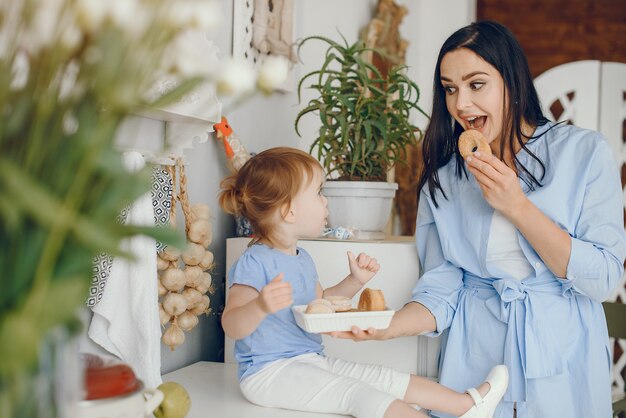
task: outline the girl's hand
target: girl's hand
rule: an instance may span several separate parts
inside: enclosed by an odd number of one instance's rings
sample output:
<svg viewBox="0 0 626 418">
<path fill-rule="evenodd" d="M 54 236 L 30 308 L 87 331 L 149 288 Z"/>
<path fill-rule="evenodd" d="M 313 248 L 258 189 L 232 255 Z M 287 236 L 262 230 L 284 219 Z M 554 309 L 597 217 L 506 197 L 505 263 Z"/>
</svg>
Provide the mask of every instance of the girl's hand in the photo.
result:
<svg viewBox="0 0 626 418">
<path fill-rule="evenodd" d="M 511 212 L 517 208 L 521 207 L 526 198 L 521 188 L 517 174 L 509 167 L 496 157 L 477 152 L 466 158 L 467 167 L 477 181 L 487 202 L 494 208 L 510 218 Z"/>
<path fill-rule="evenodd" d="M 375 274 L 379 271 L 380 267 L 376 259 L 371 257 L 364 253 L 361 253 L 355 258 L 352 252 L 348 251 L 348 257 L 350 272 L 351 276 L 362 285 L 363 285 L 373 278 Z"/>
<path fill-rule="evenodd" d="M 257 300 L 260 309 L 266 314 L 272 314 L 293 304 L 292 289 L 290 282 L 283 282 L 284 273 L 279 273 L 272 281 L 262 288 Z"/>
</svg>

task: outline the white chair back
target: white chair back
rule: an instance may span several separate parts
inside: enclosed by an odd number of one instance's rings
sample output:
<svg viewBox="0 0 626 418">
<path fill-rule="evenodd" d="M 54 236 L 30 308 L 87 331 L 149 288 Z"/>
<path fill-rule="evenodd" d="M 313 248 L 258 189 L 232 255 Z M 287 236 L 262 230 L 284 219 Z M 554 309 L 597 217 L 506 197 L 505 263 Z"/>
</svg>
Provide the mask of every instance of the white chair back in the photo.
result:
<svg viewBox="0 0 626 418">
<path fill-rule="evenodd" d="M 577 126 L 590 129 L 598 130 L 599 90 L 600 61 L 578 61 L 556 66 L 543 73 L 534 80 L 541 101 L 544 114 L 553 121 L 562 120 L 568 120 L 574 122 Z M 563 112 L 557 115 L 550 109 L 558 102 Z"/>
</svg>

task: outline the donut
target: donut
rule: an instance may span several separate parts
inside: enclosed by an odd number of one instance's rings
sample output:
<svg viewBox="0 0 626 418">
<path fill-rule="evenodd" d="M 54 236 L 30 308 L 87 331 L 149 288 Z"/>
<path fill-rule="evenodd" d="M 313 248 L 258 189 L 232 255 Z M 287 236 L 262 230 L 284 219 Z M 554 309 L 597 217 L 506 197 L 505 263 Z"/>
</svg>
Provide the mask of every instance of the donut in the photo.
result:
<svg viewBox="0 0 626 418">
<path fill-rule="evenodd" d="M 333 308 L 337 312 L 346 312 L 352 310 L 352 303 L 350 298 L 343 296 L 328 296 L 324 298 L 324 299 L 331 303 Z"/>
<path fill-rule="evenodd" d="M 322 313 L 333 313 L 335 312 L 330 302 L 324 299 L 315 299 L 307 305 L 305 313 L 309 314 Z"/>
<path fill-rule="evenodd" d="M 491 149 L 488 143 L 482 133 L 476 130 L 472 129 L 468 129 L 461 134 L 458 141 L 458 148 L 461 155 L 464 159 L 475 151 L 479 151 L 490 155 L 492 154 Z"/>
<path fill-rule="evenodd" d="M 385 299 L 382 290 L 366 288 L 361 294 L 358 305 L 358 310 L 363 311 L 381 311 L 386 310 Z"/>
</svg>

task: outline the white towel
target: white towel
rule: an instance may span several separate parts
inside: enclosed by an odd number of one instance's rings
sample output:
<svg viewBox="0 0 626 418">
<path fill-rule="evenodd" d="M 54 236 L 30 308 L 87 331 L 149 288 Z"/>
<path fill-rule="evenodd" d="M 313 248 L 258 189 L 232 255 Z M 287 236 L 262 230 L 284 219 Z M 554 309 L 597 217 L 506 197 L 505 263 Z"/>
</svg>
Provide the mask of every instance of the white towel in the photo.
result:
<svg viewBox="0 0 626 418">
<path fill-rule="evenodd" d="M 161 352 L 160 341 L 161 331 L 158 308 L 158 293 L 156 259 L 156 244 L 154 239 L 144 236 L 137 236 L 121 242 L 121 248 L 133 256 L 134 260 L 116 257 L 113 262 L 110 275 L 101 300 L 93 309 L 94 314 L 88 333 L 89 337 L 103 348 L 131 366 L 136 374 L 148 388 L 153 388 L 162 383 L 160 372 Z M 131 205 L 127 219 L 127 224 L 149 226 L 154 225 L 154 216 L 151 196 L 148 192 Z M 142 154 L 133 151 L 124 153 L 123 158 L 126 168 L 132 172 L 140 169 L 146 164 Z"/>
</svg>

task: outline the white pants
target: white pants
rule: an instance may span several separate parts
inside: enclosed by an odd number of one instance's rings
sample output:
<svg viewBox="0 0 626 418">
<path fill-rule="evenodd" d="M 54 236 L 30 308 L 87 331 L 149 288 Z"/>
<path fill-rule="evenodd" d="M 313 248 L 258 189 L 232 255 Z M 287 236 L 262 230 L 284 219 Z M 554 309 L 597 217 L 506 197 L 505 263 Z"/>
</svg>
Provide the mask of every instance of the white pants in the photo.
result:
<svg viewBox="0 0 626 418">
<path fill-rule="evenodd" d="M 297 357 L 275 361 L 266 366 L 256 373 L 246 378 L 239 384 L 244 396 L 251 402 L 257 405 L 312 412 L 352 415 L 358 418 L 382 418 L 389 405 L 396 399 L 403 399 L 409 384 L 410 374 L 396 371 L 387 367 L 349 362 L 339 359 L 325 357 L 315 354 L 306 354 Z"/>
</svg>

